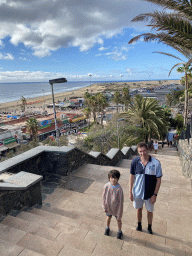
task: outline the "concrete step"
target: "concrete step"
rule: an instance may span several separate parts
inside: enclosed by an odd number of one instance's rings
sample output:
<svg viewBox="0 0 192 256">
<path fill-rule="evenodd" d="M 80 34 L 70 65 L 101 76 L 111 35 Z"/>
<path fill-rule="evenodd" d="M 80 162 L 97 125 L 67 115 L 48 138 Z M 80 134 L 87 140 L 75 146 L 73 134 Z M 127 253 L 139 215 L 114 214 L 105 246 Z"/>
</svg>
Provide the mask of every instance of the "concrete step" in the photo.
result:
<svg viewBox="0 0 192 256">
<path fill-rule="evenodd" d="M 46 220 L 49 224 L 50 223 L 54 220 L 54 226 L 52 226 L 53 228 L 57 225 L 58 226 L 60 224 L 66 224 L 72 223 L 71 226 L 76 227 L 80 225 L 80 222 L 75 219 L 70 219 L 72 218 L 67 217 L 54 213 L 39 209 L 35 208 L 34 208 L 30 210 L 30 214 L 36 216 L 37 218 L 41 218 Z"/>
<path fill-rule="evenodd" d="M 0 239 L 3 240 L 16 244 L 21 238 L 25 236 L 26 232 L 21 230 L 19 230 L 3 224 L 0 224 Z"/>
<path fill-rule="evenodd" d="M 40 236 L 41 237 L 54 241 L 60 232 L 60 231 L 55 230 L 55 229 L 40 225 L 35 222 L 30 222 L 26 221 L 26 220 L 11 216 L 7 216 L 1 223 L 2 224 L 25 231 L 27 233 Z"/>
<path fill-rule="evenodd" d="M 58 221 L 54 220 L 56 219 L 49 220 L 46 218 L 42 216 L 38 216 L 38 215 L 27 212 L 20 212 L 16 217 L 27 221 L 30 222 L 34 223 L 47 227 L 52 228 L 56 225 Z"/>
<path fill-rule="evenodd" d="M 65 244 L 54 241 L 49 240 L 36 235 L 30 234 L 26 234 L 24 237 L 17 242 L 17 245 L 25 248 L 43 255 L 57 256 L 64 246 L 64 245 Z"/>
<path fill-rule="evenodd" d="M 13 243 L 5 240 L 0 239 L 0 255 L 5 256 L 18 256 L 24 249 L 24 248 Z"/>
</svg>

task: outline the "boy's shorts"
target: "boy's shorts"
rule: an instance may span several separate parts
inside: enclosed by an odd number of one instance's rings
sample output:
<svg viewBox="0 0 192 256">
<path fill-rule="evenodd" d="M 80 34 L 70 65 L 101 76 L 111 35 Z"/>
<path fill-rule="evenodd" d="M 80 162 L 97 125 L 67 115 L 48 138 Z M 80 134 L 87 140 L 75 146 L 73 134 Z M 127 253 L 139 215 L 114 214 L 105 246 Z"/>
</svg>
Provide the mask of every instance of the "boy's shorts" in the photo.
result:
<svg viewBox="0 0 192 256">
<path fill-rule="evenodd" d="M 146 206 L 147 211 L 152 212 L 154 211 L 154 204 L 151 204 L 150 202 L 150 198 L 146 200 L 144 200 L 140 198 L 134 198 L 133 205 L 133 206 L 135 209 L 139 209 L 142 208 L 144 203 L 145 203 L 145 208 Z"/>
<path fill-rule="evenodd" d="M 111 217 L 113 216 L 111 215 L 107 213 L 106 212 L 106 216 Z M 117 220 L 117 216 L 115 216 L 116 218 Z"/>
</svg>

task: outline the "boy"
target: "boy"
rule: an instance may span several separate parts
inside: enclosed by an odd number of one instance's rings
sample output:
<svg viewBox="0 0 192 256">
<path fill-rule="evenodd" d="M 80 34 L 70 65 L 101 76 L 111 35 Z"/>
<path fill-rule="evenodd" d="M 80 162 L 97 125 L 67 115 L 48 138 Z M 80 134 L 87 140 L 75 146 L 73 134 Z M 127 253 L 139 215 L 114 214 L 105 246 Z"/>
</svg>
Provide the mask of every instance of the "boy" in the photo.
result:
<svg viewBox="0 0 192 256">
<path fill-rule="evenodd" d="M 123 191 L 119 183 L 118 183 L 120 176 L 120 172 L 117 170 L 111 170 L 108 174 L 109 182 L 105 184 L 103 194 L 103 208 L 107 216 L 107 227 L 106 227 L 104 235 L 105 235 L 109 236 L 110 230 L 110 224 L 112 216 L 115 216 L 117 220 L 118 228 L 117 239 L 122 239 L 122 234 L 123 236 L 122 230 L 121 232 L 122 224 L 121 220 L 123 213 L 123 206 L 124 198 Z"/>
</svg>

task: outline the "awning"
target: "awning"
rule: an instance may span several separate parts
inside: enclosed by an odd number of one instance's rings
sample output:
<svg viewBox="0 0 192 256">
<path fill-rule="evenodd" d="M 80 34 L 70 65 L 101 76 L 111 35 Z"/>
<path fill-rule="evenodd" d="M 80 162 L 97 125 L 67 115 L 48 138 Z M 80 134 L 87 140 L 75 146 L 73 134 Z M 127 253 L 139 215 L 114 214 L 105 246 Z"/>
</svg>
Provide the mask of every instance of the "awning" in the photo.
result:
<svg viewBox="0 0 192 256">
<path fill-rule="evenodd" d="M 7 144 L 7 148 L 10 149 L 16 148 L 20 146 L 21 145 L 16 142 L 12 142 L 12 143 Z"/>
</svg>

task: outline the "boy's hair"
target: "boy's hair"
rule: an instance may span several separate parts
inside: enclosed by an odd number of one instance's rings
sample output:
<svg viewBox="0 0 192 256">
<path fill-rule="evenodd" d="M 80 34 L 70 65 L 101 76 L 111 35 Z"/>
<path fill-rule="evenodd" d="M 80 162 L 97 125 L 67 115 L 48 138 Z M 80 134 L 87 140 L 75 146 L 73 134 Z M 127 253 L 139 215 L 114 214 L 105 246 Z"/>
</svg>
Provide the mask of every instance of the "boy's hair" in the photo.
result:
<svg viewBox="0 0 192 256">
<path fill-rule="evenodd" d="M 108 174 L 108 179 L 112 178 L 110 177 L 117 178 L 119 181 L 120 176 L 120 172 L 119 171 L 114 169 L 115 170 L 111 170 Z"/>
<path fill-rule="evenodd" d="M 148 147 L 146 143 L 144 142 L 139 142 L 137 145 L 137 151 L 138 149 L 138 148 L 145 147 L 148 151 Z"/>
</svg>

